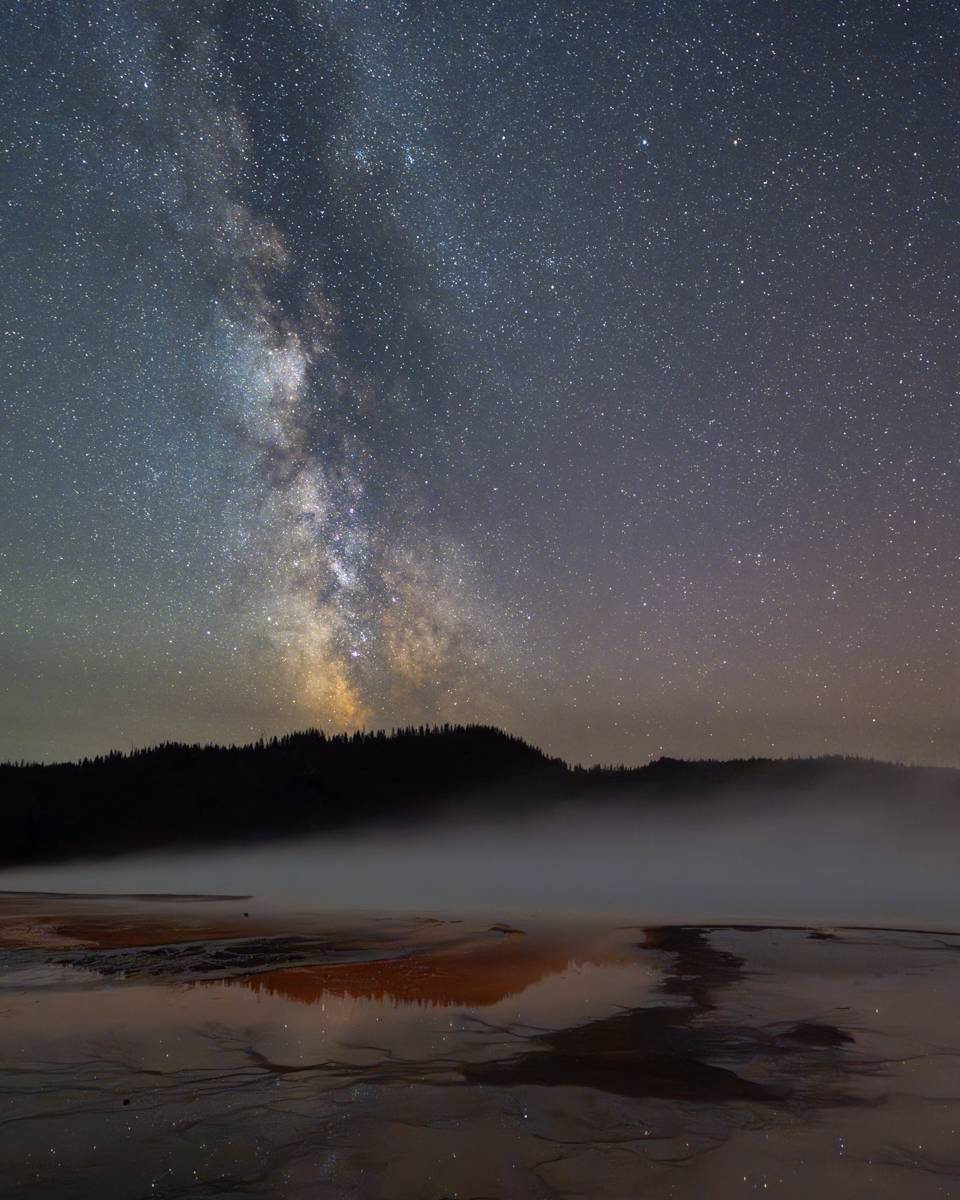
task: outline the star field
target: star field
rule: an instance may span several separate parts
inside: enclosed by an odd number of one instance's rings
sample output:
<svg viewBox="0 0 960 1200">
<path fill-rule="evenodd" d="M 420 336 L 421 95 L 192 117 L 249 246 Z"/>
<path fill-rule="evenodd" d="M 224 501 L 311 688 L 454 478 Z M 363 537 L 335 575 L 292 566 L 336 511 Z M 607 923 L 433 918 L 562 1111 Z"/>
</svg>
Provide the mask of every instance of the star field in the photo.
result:
<svg viewBox="0 0 960 1200">
<path fill-rule="evenodd" d="M 3 14 L 0 511 L 0 756 L 58 758 L 172 738 L 235 740 L 312 724 L 337 729 L 449 720 L 495 721 L 574 761 L 837 752 L 960 765 L 960 526 L 958 25 L 952 4 L 357 2 L 75 3 L 8 4 Z"/>
</svg>

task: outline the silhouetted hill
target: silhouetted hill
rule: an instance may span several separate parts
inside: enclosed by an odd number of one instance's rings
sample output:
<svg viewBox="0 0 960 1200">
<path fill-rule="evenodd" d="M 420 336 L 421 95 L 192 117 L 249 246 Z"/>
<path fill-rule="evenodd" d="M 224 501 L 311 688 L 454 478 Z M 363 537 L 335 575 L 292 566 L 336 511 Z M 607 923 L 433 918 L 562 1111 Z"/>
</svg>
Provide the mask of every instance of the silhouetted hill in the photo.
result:
<svg viewBox="0 0 960 1200">
<path fill-rule="evenodd" d="M 704 796 L 735 789 L 738 795 L 801 794 L 828 787 L 858 797 L 917 795 L 917 790 L 946 791 L 960 801 L 960 771 L 910 767 L 844 758 L 780 760 L 686 761 L 662 758 L 640 768 L 572 767 L 493 727 L 449 726 L 331 736 L 312 730 L 239 747 L 168 744 L 126 754 L 114 753 L 76 763 L 0 765 L 3 836 L 0 840 L 0 865 L 114 854 L 156 848 L 254 840 L 389 822 L 426 820 L 455 809 L 500 816 L 560 803 L 584 804 L 610 798 L 649 803 Z"/>
</svg>

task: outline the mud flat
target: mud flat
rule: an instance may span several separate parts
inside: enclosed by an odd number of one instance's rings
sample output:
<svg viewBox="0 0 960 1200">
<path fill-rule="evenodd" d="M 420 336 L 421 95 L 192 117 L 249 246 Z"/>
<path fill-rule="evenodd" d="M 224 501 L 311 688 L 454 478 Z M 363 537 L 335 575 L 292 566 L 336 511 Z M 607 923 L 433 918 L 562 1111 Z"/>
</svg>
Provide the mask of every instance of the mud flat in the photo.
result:
<svg viewBox="0 0 960 1200">
<path fill-rule="evenodd" d="M 83 897 L 0 894 L 0 1195 L 14 1197 L 391 1197 L 733 1196 L 771 1191 L 785 1197 L 943 1197 L 960 1188 L 960 1034 L 954 1009 L 960 992 L 960 936 L 919 931 L 715 925 L 636 925 L 526 917 L 278 912 L 243 897 Z"/>
</svg>

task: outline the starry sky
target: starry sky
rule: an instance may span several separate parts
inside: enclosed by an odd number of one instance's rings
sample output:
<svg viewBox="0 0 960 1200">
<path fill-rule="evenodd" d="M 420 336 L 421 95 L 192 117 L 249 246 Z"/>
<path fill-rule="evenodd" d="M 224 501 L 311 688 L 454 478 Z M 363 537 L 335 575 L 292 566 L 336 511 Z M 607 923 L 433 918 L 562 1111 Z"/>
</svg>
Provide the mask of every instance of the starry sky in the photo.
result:
<svg viewBox="0 0 960 1200">
<path fill-rule="evenodd" d="M 3 0 L 0 119 L 0 757 L 56 759 L 167 740 L 242 740 L 315 724 L 331 730 L 450 720 L 496 722 L 573 761 L 838 752 L 960 765 L 960 419 L 959 26 L 955 4 L 927 0 L 634 0 L 188 0 Z"/>
</svg>

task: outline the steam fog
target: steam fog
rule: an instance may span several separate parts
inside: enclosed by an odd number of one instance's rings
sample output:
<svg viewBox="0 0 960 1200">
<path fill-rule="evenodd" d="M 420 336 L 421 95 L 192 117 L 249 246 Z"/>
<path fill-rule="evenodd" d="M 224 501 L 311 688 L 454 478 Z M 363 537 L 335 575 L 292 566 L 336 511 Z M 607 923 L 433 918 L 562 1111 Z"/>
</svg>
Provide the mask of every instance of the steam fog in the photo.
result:
<svg viewBox="0 0 960 1200">
<path fill-rule="evenodd" d="M 249 894 L 263 903 L 344 911 L 379 910 L 485 911 L 491 913 L 616 913 L 640 920 L 772 919 L 959 927 L 956 857 L 958 814 L 950 798 L 925 796 L 914 801 L 853 802 L 821 792 L 814 796 L 664 802 L 644 807 L 610 804 L 584 811 L 560 810 L 531 819 L 493 822 L 469 819 L 438 825 L 238 848 L 15 869 L 0 873 L 1 889 L 86 892 Z"/>
</svg>

